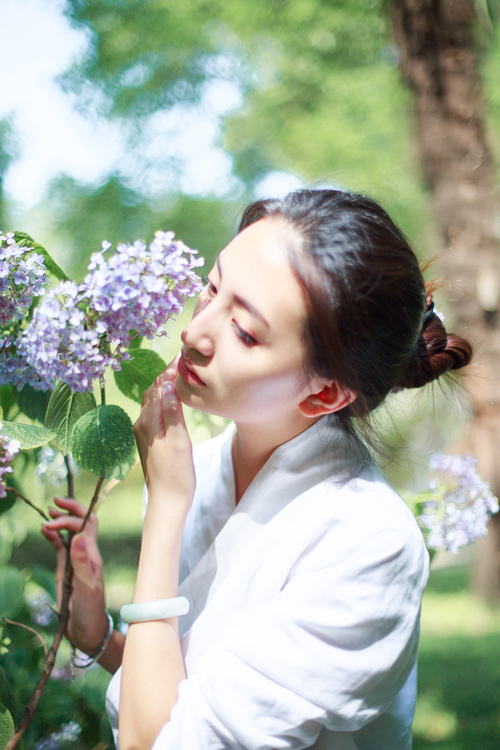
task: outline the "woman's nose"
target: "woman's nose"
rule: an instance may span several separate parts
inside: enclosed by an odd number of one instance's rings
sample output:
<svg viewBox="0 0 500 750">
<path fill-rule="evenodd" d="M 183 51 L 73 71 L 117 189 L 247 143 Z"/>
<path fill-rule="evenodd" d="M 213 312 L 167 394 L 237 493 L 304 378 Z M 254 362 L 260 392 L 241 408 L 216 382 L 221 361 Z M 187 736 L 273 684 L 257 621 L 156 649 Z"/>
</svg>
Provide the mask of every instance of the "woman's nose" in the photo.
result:
<svg viewBox="0 0 500 750">
<path fill-rule="evenodd" d="M 192 320 L 183 331 L 181 335 L 181 339 L 184 345 L 190 349 L 194 349 L 205 357 L 210 358 L 214 352 L 213 325 L 212 316 L 208 312 L 210 305 L 197 304 Z"/>
</svg>

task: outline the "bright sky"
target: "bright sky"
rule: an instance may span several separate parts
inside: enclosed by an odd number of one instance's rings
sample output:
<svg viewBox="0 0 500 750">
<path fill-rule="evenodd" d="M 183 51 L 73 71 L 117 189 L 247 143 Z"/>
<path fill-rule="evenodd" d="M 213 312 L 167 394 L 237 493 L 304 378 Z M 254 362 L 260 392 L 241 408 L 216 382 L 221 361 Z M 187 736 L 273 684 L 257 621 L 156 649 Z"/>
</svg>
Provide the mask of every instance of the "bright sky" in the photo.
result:
<svg viewBox="0 0 500 750">
<path fill-rule="evenodd" d="M 231 157 L 215 145 L 219 132 L 220 116 L 241 104 L 241 95 L 235 86 L 224 81 L 212 83 L 203 96 L 203 110 L 179 107 L 155 114 L 146 128 L 141 154 L 130 154 L 124 148 L 124 140 L 117 125 L 83 116 L 74 106 L 73 96 L 62 91 L 55 79 L 83 54 L 89 43 L 85 32 L 72 27 L 62 13 L 65 0 L 0 0 L 0 29 L 2 33 L 2 48 L 0 78 L 0 118 L 11 118 L 20 157 L 9 167 L 4 184 L 7 197 L 15 201 L 20 210 L 28 210 L 42 199 L 49 181 L 63 172 L 81 181 L 97 183 L 118 164 L 121 171 L 126 173 L 132 186 L 139 187 L 151 195 L 174 186 L 174 179 L 167 160 L 173 156 L 182 164 L 182 176 L 175 186 L 190 194 L 213 193 L 221 195 L 239 192 L 239 185 L 231 175 Z M 259 194 L 281 194 L 302 184 L 295 176 L 279 172 L 270 175 L 262 184 Z M 151 161 L 145 172 L 144 159 Z"/>
<path fill-rule="evenodd" d="M 28 208 L 40 201 L 49 180 L 63 171 L 81 181 L 99 182 L 117 163 L 131 174 L 137 173 L 137 165 L 129 155 L 125 157 L 119 128 L 106 122 L 85 118 L 74 109 L 72 95 L 65 94 L 55 81 L 86 49 L 88 42 L 85 32 L 73 28 L 62 14 L 64 0 L 0 0 L 0 28 L 2 32 L 2 56 L 0 82 L 0 118 L 11 116 L 20 155 L 7 172 L 4 186 L 8 197 Z M 219 129 L 218 115 L 240 104 L 241 98 L 235 87 L 221 81 L 206 91 L 204 113 L 182 110 L 158 113 L 150 124 L 149 151 L 158 155 L 157 168 L 149 169 L 146 185 L 151 193 L 170 184 L 164 168 L 165 159 L 174 154 L 183 164 L 183 175 L 180 186 L 185 192 L 198 193 L 212 191 L 222 194 L 233 187 L 230 157 L 214 145 Z"/>
</svg>

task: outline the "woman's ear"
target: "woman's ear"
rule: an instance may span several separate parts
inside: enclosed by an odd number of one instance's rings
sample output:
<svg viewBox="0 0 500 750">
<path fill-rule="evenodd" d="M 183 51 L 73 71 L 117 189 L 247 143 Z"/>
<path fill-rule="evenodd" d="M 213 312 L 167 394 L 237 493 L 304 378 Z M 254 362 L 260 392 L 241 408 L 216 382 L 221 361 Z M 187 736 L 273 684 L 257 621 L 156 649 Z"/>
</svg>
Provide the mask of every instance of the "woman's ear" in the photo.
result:
<svg viewBox="0 0 500 750">
<path fill-rule="evenodd" d="M 356 398 L 356 394 L 352 391 L 336 382 L 337 381 L 333 381 L 325 385 L 319 392 L 311 394 L 298 405 L 299 410 L 304 416 L 312 418 L 317 417 L 336 412 L 353 402 Z"/>
</svg>

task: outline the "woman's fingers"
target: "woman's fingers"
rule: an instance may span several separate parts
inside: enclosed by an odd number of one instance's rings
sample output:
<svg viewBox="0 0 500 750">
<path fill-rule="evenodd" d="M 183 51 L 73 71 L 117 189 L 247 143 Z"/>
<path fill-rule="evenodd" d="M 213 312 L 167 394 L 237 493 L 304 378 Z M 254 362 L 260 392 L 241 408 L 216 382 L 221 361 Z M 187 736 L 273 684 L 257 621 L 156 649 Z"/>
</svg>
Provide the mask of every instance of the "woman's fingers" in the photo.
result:
<svg viewBox="0 0 500 750">
<path fill-rule="evenodd" d="M 65 510 L 73 516 L 77 516 L 82 518 L 85 517 L 87 511 L 87 507 L 82 503 L 74 499 L 55 496 L 54 500 L 57 506 Z"/>
<path fill-rule="evenodd" d="M 82 525 L 82 518 L 66 514 L 62 514 L 58 517 L 43 525 L 48 529 L 52 531 L 63 530 L 79 533 Z"/>
</svg>

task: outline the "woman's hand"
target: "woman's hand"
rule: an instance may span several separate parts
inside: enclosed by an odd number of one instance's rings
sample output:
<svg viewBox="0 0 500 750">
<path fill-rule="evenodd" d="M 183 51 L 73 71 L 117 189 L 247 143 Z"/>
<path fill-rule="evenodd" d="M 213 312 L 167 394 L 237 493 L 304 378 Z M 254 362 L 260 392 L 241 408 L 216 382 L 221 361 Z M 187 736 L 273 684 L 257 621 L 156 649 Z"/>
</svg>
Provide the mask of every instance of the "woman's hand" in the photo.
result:
<svg viewBox="0 0 500 750">
<path fill-rule="evenodd" d="M 75 533 L 71 545 L 70 556 L 74 571 L 69 604 L 69 617 L 65 633 L 69 641 L 80 650 L 88 654 L 94 653 L 102 642 L 108 626 L 105 604 L 103 570 L 102 559 L 97 546 L 98 522 L 94 513 L 90 516 L 83 533 L 78 533 L 87 510 L 84 505 L 73 499 L 58 498 L 54 500 L 58 508 L 49 508 L 52 521 L 42 526 L 42 532 L 57 552 L 56 582 L 58 603 L 60 607 L 62 592 L 62 587 L 66 564 L 66 549 L 56 531 L 66 530 Z"/>
<path fill-rule="evenodd" d="M 149 496 L 150 504 L 156 497 L 161 496 L 173 506 L 184 504 L 186 512 L 191 504 L 195 488 L 195 477 L 192 456 L 192 446 L 184 419 L 182 405 L 177 396 L 173 382 L 177 374 L 178 356 L 143 394 L 141 413 L 134 426 L 134 430 Z"/>
</svg>

